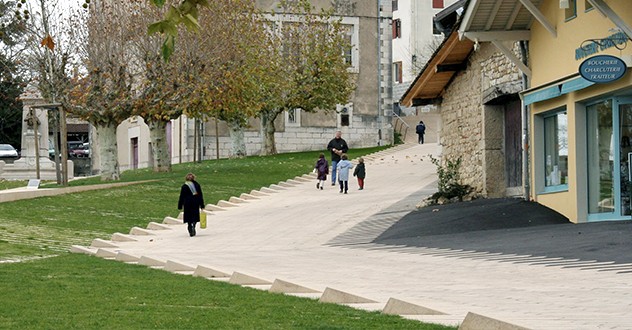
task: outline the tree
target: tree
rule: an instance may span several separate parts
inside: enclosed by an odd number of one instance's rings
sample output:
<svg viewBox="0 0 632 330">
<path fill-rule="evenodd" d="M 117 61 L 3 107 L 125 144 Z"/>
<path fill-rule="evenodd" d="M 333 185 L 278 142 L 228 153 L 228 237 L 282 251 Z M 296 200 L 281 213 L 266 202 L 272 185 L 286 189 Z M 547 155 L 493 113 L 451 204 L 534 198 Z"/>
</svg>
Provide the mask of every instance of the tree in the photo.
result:
<svg viewBox="0 0 632 330">
<path fill-rule="evenodd" d="M 194 35 L 199 52 L 196 57 L 203 63 L 202 68 L 198 74 L 199 80 L 193 87 L 189 97 L 190 102 L 185 112 L 191 116 L 204 119 L 213 117 L 226 122 L 229 127 L 233 150 L 231 155 L 239 157 L 246 155 L 244 132 L 248 118 L 256 116 L 262 105 L 262 97 L 260 93 L 260 85 L 265 71 L 261 70 L 261 45 L 265 45 L 265 25 L 252 1 L 246 0 L 214 1 L 200 13 L 202 25 L 199 33 Z"/>
<path fill-rule="evenodd" d="M 128 25 L 134 32 L 135 37 L 131 44 L 138 58 L 139 66 L 143 68 L 143 72 L 138 76 L 138 82 L 135 86 L 134 110 L 132 114 L 142 117 L 149 128 L 153 159 L 153 168 L 155 172 L 167 172 L 171 170 L 171 158 L 169 152 L 166 131 L 166 127 L 170 120 L 180 117 L 184 109 L 181 105 L 187 81 L 186 77 L 193 65 L 189 56 L 177 56 L 169 61 L 163 61 L 158 46 L 160 42 L 156 36 L 146 35 L 144 31 L 148 23 L 160 17 L 161 13 L 159 9 L 152 6 L 143 8 L 142 14 Z M 184 53 L 185 48 L 180 47 L 179 53 Z"/>
<path fill-rule="evenodd" d="M 0 141 L 11 144 L 19 150 L 21 146 L 22 104 L 18 97 L 23 91 L 25 84 L 24 80 L 19 74 L 18 60 L 17 55 L 20 51 L 15 49 L 19 44 L 24 33 L 24 23 L 11 17 L 15 10 L 14 3 L 0 0 L 0 48 L 2 51 L 0 54 Z"/>
<path fill-rule="evenodd" d="M 170 5 L 168 10 L 165 12 L 163 20 L 161 20 L 149 25 L 148 30 L 149 34 L 161 33 L 165 38 L 161 48 L 163 57 L 167 62 L 175 50 L 175 41 L 178 34 L 178 25 L 183 24 L 190 31 L 198 32 L 199 26 L 198 19 L 200 7 L 209 7 L 209 2 L 206 0 L 182 0 L 179 5 Z M 164 7 L 166 0 L 151 0 L 152 3 L 158 7 Z"/>
<path fill-rule="evenodd" d="M 110 5 L 110 1 L 92 1 L 87 19 L 85 34 L 77 42 L 83 46 L 81 54 L 87 73 L 75 78 L 73 91 L 70 96 L 68 104 L 69 111 L 95 125 L 101 163 L 101 179 L 105 181 L 110 180 L 117 180 L 121 177 L 118 162 L 118 149 L 116 139 L 116 132 L 117 126 L 132 115 L 133 103 L 133 97 L 132 86 L 142 69 L 138 64 L 137 58 L 130 46 L 130 41 L 135 37 L 133 31 L 127 27 L 141 12 L 142 4 L 129 2 L 124 5 Z"/>
<path fill-rule="evenodd" d="M 266 55 L 269 66 L 268 71 L 269 77 L 266 84 L 262 84 L 263 94 L 267 96 L 260 112 L 263 150 L 262 154 L 276 154 L 274 137 L 275 129 L 274 122 L 280 113 L 299 108 L 306 112 L 330 111 L 338 105 L 347 103 L 355 87 L 352 74 L 348 71 L 349 65 L 343 57 L 344 52 L 352 46 L 346 40 L 346 27 L 338 20 L 334 19 L 333 9 L 323 10 L 319 13 L 314 13 L 314 8 L 308 0 L 282 1 L 281 15 L 275 16 L 279 26 L 271 36 L 271 49 Z"/>
</svg>

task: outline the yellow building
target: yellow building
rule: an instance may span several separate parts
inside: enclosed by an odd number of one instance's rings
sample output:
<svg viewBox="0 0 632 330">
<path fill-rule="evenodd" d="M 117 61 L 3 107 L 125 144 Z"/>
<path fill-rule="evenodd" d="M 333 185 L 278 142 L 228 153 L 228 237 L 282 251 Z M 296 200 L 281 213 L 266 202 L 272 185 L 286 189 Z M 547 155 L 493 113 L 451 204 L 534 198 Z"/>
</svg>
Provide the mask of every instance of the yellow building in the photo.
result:
<svg viewBox="0 0 632 330">
<path fill-rule="evenodd" d="M 524 139 L 529 161 L 526 183 L 530 198 L 562 214 L 577 223 L 604 220 L 627 220 L 631 219 L 632 165 L 632 74 L 625 69 L 632 63 L 632 0 L 471 0 L 465 13 L 459 31 L 462 37 L 468 38 L 476 43 L 489 42 L 500 45 L 508 41 L 528 41 L 528 64 L 519 66 L 527 79 L 529 88 L 520 94 L 528 123 L 528 135 Z"/>
</svg>

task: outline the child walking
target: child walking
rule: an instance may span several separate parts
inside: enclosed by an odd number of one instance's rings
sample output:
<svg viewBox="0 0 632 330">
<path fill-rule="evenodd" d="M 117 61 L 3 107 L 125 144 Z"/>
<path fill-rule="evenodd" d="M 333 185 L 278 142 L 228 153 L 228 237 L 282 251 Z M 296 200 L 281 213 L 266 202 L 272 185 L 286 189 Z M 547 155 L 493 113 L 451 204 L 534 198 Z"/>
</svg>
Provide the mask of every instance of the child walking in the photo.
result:
<svg viewBox="0 0 632 330">
<path fill-rule="evenodd" d="M 324 183 L 327 179 L 327 174 L 329 174 L 329 166 L 327 161 L 325 158 L 324 153 L 320 153 L 319 158 L 314 167 L 317 174 L 317 177 L 318 181 L 315 188 L 323 190 Z"/>
<path fill-rule="evenodd" d="M 358 164 L 355 169 L 352 176 L 356 176 L 358 181 L 359 189 L 359 190 L 363 190 L 364 186 L 364 181 L 366 174 L 364 161 L 362 157 L 358 158 Z"/>
<path fill-rule="evenodd" d="M 340 193 L 344 193 L 347 194 L 348 188 L 349 169 L 353 168 L 353 164 L 349 161 L 347 156 L 344 152 L 341 156 L 341 161 L 337 163 L 338 179 L 340 187 Z"/>
</svg>

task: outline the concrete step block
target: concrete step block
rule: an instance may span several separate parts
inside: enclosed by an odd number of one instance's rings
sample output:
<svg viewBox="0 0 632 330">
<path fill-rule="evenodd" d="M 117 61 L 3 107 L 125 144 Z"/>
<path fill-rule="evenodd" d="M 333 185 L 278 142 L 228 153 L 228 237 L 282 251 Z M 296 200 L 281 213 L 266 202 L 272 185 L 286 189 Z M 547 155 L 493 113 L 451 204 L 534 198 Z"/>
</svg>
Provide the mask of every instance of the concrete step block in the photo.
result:
<svg viewBox="0 0 632 330">
<path fill-rule="evenodd" d="M 135 242 L 138 240 L 128 235 L 120 233 L 114 233 L 111 238 L 111 241 L 120 242 Z"/>
<path fill-rule="evenodd" d="M 280 192 L 278 190 L 284 189 L 281 187 L 277 187 L 281 189 L 273 189 L 265 187 L 262 187 L 260 190 L 261 192 L 269 194 L 272 193 L 276 193 Z"/>
<path fill-rule="evenodd" d="M 231 275 L 206 266 L 198 265 L 195 270 L 193 274 L 193 276 L 199 277 L 212 278 L 229 278 Z"/>
<path fill-rule="evenodd" d="M 139 265 L 143 265 L 151 267 L 164 267 L 166 263 L 164 260 L 160 260 L 152 257 L 145 256 L 141 256 L 141 257 L 138 262 Z"/>
<path fill-rule="evenodd" d="M 400 300 L 394 298 L 390 298 L 382 311 L 384 314 L 401 315 L 445 315 L 445 313 L 438 311 L 422 306 Z"/>
<path fill-rule="evenodd" d="M 184 212 L 179 212 L 178 217 L 177 215 L 177 219 L 178 219 L 182 220 L 184 217 Z"/>
<path fill-rule="evenodd" d="M 160 224 L 155 222 L 149 222 L 147 226 L 147 229 L 150 230 L 172 230 L 172 227 L 169 226 L 164 224 Z"/>
<path fill-rule="evenodd" d="M 260 198 L 253 196 L 255 195 L 243 193 L 240 195 L 240 199 L 242 199 L 246 201 L 252 200 L 256 200 Z"/>
<path fill-rule="evenodd" d="M 279 186 L 286 188 L 291 188 L 296 186 L 296 185 L 283 181 L 282 181 L 278 183 L 278 187 Z"/>
<path fill-rule="evenodd" d="M 487 329 L 510 330 L 528 330 L 528 328 L 523 327 L 499 320 L 481 315 L 476 313 L 468 312 L 465 318 L 458 328 L 460 330 L 472 330 Z"/>
<path fill-rule="evenodd" d="M 221 201 L 218 201 L 217 206 L 224 208 L 236 207 L 239 205 L 237 204 L 223 200 L 219 200 Z"/>
<path fill-rule="evenodd" d="M 205 207 L 205 210 L 212 211 L 224 211 L 227 209 L 218 206 L 218 205 L 211 204 L 207 204 Z"/>
<path fill-rule="evenodd" d="M 319 291 L 312 289 L 293 283 L 285 281 L 279 279 L 275 279 L 269 291 L 271 292 L 288 293 L 319 293 Z"/>
<path fill-rule="evenodd" d="M 115 244 L 113 242 L 97 238 L 93 240 L 90 247 L 97 248 L 116 248 L 119 247 Z"/>
<path fill-rule="evenodd" d="M 168 260 L 164 266 L 164 270 L 172 272 L 193 271 L 195 270 L 195 267 L 191 266 L 185 264 L 170 260 Z"/>
<path fill-rule="evenodd" d="M 301 184 L 304 183 L 293 179 L 288 179 L 287 181 L 286 179 L 286 183 L 290 184 L 291 185 L 296 186 Z"/>
<path fill-rule="evenodd" d="M 246 285 L 268 285 L 273 283 L 256 277 L 241 273 L 237 272 L 233 272 L 233 273 L 230 278 L 229 283 L 233 284 Z"/>
<path fill-rule="evenodd" d="M 270 189 L 278 191 L 282 190 L 286 190 L 287 189 L 279 185 L 275 184 L 271 184 L 269 187 Z"/>
<path fill-rule="evenodd" d="M 105 248 L 99 248 L 96 253 L 95 255 L 98 257 L 104 258 L 107 259 L 114 259 L 116 258 L 118 253 L 117 251 L 109 250 Z"/>
<path fill-rule="evenodd" d="M 252 190 L 250 193 L 250 195 L 257 197 L 263 197 L 268 196 L 270 195 L 266 193 L 258 190 Z"/>
<path fill-rule="evenodd" d="M 77 245 L 72 245 L 70 249 L 68 250 L 72 253 L 80 253 L 90 255 L 95 255 L 96 253 L 96 249 L 88 247 Z"/>
<path fill-rule="evenodd" d="M 247 200 L 240 198 L 236 197 L 232 196 L 234 197 L 230 197 L 228 202 L 235 204 L 246 203 L 247 203 Z"/>
<path fill-rule="evenodd" d="M 167 216 L 163 219 L 163 224 L 173 225 L 174 224 L 181 224 L 183 223 L 182 219 L 175 218 Z"/>
<path fill-rule="evenodd" d="M 302 175 L 304 176 L 303 177 L 310 179 L 316 178 L 317 177 L 317 173 L 311 172 L 307 174 Z"/>
<path fill-rule="evenodd" d="M 309 179 L 302 176 L 296 176 L 293 180 L 297 181 L 298 182 L 310 182 L 311 176 Z"/>
<path fill-rule="evenodd" d="M 120 251 L 120 252 L 117 253 L 116 256 L 115 260 L 124 262 L 133 263 L 138 262 L 140 258 L 140 257 L 132 255 L 128 253 Z"/>
<path fill-rule="evenodd" d="M 327 287 L 319 300 L 321 302 L 326 302 L 343 304 L 362 303 L 378 303 L 376 301 L 356 295 L 338 290 Z"/>
<path fill-rule="evenodd" d="M 268 285 L 243 285 L 241 286 L 255 289 L 263 291 L 268 291 L 270 288 L 270 284 L 266 284 Z"/>
<path fill-rule="evenodd" d="M 138 227 L 132 227 L 130 231 L 130 235 L 145 236 L 155 235 L 152 231 Z"/>
</svg>

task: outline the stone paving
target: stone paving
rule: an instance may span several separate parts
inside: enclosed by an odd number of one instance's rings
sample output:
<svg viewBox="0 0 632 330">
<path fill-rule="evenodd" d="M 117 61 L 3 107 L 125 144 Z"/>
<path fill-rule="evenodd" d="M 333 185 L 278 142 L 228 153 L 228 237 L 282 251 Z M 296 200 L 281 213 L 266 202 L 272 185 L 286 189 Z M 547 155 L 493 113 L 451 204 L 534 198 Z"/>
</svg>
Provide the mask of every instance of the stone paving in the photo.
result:
<svg viewBox="0 0 632 330">
<path fill-rule="evenodd" d="M 387 305 L 401 303 L 415 310 L 395 309 L 393 313 L 428 322 L 455 325 L 461 324 L 469 312 L 530 329 L 632 329 L 632 273 L 601 272 L 599 268 L 589 269 L 553 267 L 542 262 L 543 256 L 509 255 L 459 250 L 377 244 L 372 240 L 413 208 L 421 199 L 435 191 L 436 169 L 425 156 L 440 154 L 440 147 L 435 144 L 400 146 L 366 159 L 367 173 L 365 190 L 358 192 L 354 177 L 350 182 L 349 194 L 340 194 L 337 187 L 327 185 L 324 190 L 316 190 L 314 176 L 306 175 L 209 206 L 208 229 L 198 229 L 198 236 L 189 237 L 185 226 L 179 220 L 167 217 L 163 224 L 149 223 L 147 229 L 132 228 L 129 234 L 115 233 L 110 241 L 95 240 L 90 247 L 73 246 L 72 251 L 128 262 L 134 262 L 167 270 L 269 290 L 342 303 L 369 310 L 386 310 Z"/>
</svg>

